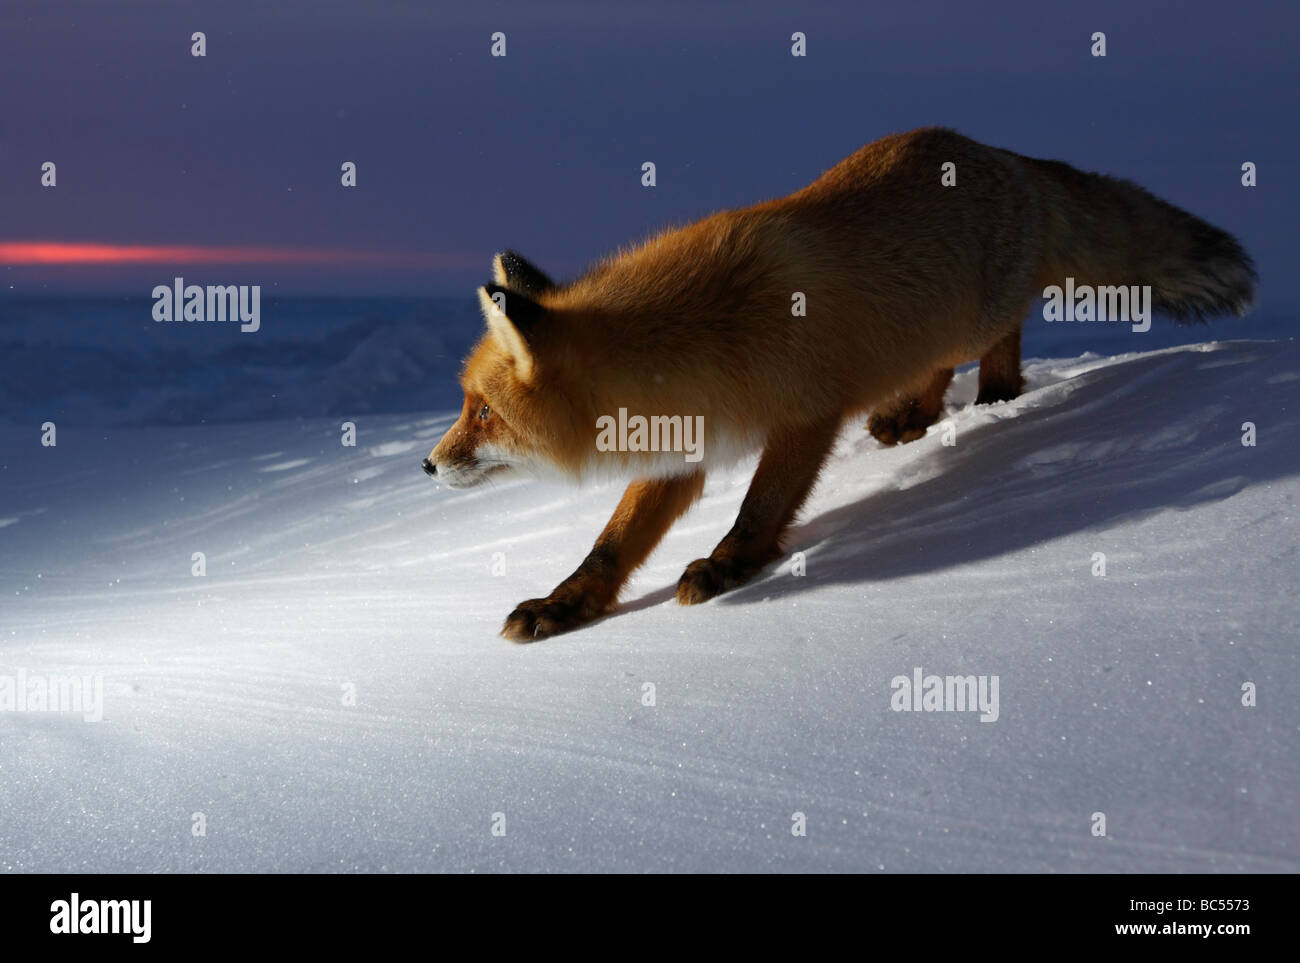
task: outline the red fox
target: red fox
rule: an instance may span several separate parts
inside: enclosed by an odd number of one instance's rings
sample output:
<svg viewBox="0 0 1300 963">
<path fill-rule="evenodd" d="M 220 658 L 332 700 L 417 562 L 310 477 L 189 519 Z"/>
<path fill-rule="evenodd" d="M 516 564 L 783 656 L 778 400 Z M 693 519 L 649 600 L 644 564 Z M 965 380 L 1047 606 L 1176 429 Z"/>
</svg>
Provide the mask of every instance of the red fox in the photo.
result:
<svg viewBox="0 0 1300 963">
<path fill-rule="evenodd" d="M 522 642 L 573 629 L 611 609 L 625 581 L 702 492 L 706 471 L 761 450 L 755 473 L 734 525 L 709 556 L 688 564 L 676 587 L 677 601 L 695 605 L 746 581 L 781 554 L 781 536 L 802 506 L 846 417 L 869 412 L 868 430 L 885 445 L 917 439 L 939 418 L 954 366 L 979 359 L 978 404 L 1010 400 L 1021 392 L 1020 326 L 1048 285 L 1149 285 L 1152 307 L 1181 321 L 1248 309 L 1257 279 L 1251 260 L 1233 237 L 1128 182 L 982 145 L 948 129 L 928 128 L 883 138 L 860 149 L 808 186 L 786 197 L 711 216 L 607 257 L 570 284 L 558 284 L 513 251 L 495 257 L 494 283 L 478 289 L 487 329 L 463 367 L 464 406 L 460 417 L 423 462 L 424 471 L 457 489 L 509 472 L 561 475 L 579 481 L 618 474 L 632 481 L 583 563 L 545 598 L 523 601 L 507 618 L 501 635 Z"/>
</svg>

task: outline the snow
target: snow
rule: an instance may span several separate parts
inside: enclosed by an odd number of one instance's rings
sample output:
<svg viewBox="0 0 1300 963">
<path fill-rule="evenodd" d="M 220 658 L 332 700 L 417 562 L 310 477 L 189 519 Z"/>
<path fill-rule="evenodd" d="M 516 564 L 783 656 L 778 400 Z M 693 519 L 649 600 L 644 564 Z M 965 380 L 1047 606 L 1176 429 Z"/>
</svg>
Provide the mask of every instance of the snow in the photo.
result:
<svg viewBox="0 0 1300 963">
<path fill-rule="evenodd" d="M 806 554 L 806 576 L 793 576 L 789 558 L 744 587 L 693 609 L 672 600 L 677 575 L 729 529 L 754 463 L 711 478 L 705 494 L 630 584 L 620 611 L 581 631 L 520 647 L 495 634 L 516 602 L 545 594 L 581 560 L 621 493 L 515 481 L 463 492 L 438 489 L 417 464 L 453 418 L 387 414 L 207 425 L 59 425 L 56 447 L 42 448 L 33 422 L 0 427 L 0 675 L 102 675 L 103 722 L 61 712 L 0 712 L 0 868 L 11 871 L 812 871 L 1291 872 L 1300 871 L 1296 499 L 1300 491 L 1300 348 L 1295 341 L 1227 341 L 1134 354 L 1027 362 L 1028 392 L 1012 403 L 974 408 L 975 373 L 960 373 L 947 399 L 955 446 L 938 426 L 917 443 L 883 451 L 857 424 L 848 425 L 788 547 Z M 891 679 L 924 673 L 998 676 L 1000 714 L 891 711 Z M 357 423 L 357 446 L 340 445 L 342 420 Z M 1244 682 L 1258 686 L 1258 706 L 1242 706 Z M 1243 422 L 1256 424 L 1257 445 L 1242 446 Z M 1092 836 L 1093 813 L 1105 813 L 1107 836 Z M 794 813 L 806 815 L 807 836 L 792 835 Z M 205 553 L 206 575 L 192 575 L 195 552 Z"/>
</svg>

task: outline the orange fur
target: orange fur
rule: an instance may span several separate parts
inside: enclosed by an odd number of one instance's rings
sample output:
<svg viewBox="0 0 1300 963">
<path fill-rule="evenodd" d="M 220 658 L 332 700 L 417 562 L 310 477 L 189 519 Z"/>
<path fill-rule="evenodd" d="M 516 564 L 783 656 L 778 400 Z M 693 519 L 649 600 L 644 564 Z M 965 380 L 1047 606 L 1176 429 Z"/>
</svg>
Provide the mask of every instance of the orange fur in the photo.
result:
<svg viewBox="0 0 1300 963">
<path fill-rule="evenodd" d="M 1151 284 L 1156 307 L 1181 317 L 1244 309 L 1254 288 L 1250 261 L 1231 237 L 1126 182 L 984 146 L 949 130 L 930 128 L 882 138 L 857 152 L 793 195 L 739 210 L 721 212 L 615 253 L 569 284 L 556 284 L 513 252 L 497 256 L 494 285 L 479 291 L 490 326 L 467 360 L 461 380 L 467 397 L 461 417 L 430 455 L 425 468 L 459 487 L 513 467 L 549 471 L 578 480 L 608 472 L 636 478 L 589 560 L 546 599 L 525 603 L 509 617 L 504 635 L 525 640 L 578 626 L 608 608 L 626 579 L 696 496 L 705 471 L 755 449 L 764 453 L 736 527 L 708 559 L 693 563 L 678 586 L 678 600 L 697 603 L 749 577 L 779 552 L 779 538 L 809 491 L 843 418 L 879 408 L 871 430 L 885 441 L 918 437 L 939 414 L 952 367 L 982 357 L 981 401 L 1001 400 L 1019 393 L 1019 325 L 1044 288 L 1072 274 L 1080 284 Z M 621 410 L 645 416 L 702 416 L 704 458 L 698 465 L 662 452 L 598 452 L 599 419 Z M 941 185 L 941 166 L 956 163 L 956 186 Z M 806 317 L 790 312 L 796 291 L 806 297 Z"/>
</svg>

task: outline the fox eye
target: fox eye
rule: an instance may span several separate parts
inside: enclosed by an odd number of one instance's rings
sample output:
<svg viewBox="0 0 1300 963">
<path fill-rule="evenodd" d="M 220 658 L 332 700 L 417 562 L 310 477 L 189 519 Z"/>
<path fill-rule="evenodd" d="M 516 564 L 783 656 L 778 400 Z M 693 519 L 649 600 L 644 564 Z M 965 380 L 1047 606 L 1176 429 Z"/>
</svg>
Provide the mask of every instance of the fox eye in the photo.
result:
<svg viewBox="0 0 1300 963">
<path fill-rule="evenodd" d="M 482 420 L 487 420 L 491 414 L 490 407 L 486 404 L 484 404 L 479 412 L 478 417 Z"/>
</svg>

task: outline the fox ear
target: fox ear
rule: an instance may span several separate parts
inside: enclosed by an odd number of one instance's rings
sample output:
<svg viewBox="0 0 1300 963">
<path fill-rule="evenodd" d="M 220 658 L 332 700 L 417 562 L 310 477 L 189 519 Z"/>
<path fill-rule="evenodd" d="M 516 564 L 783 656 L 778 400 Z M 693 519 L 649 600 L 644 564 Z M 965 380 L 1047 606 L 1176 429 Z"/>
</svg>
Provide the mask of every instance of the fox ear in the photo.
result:
<svg viewBox="0 0 1300 963">
<path fill-rule="evenodd" d="M 530 343 L 545 312 L 542 307 L 525 295 L 497 284 L 492 284 L 480 288 L 478 294 L 489 332 L 515 361 L 521 376 L 526 379 L 531 375 L 535 363 Z"/>
<path fill-rule="evenodd" d="M 539 295 L 555 288 L 555 284 L 547 275 L 516 252 L 509 250 L 496 254 L 493 260 L 493 272 L 495 284 L 534 296 Z"/>
</svg>

